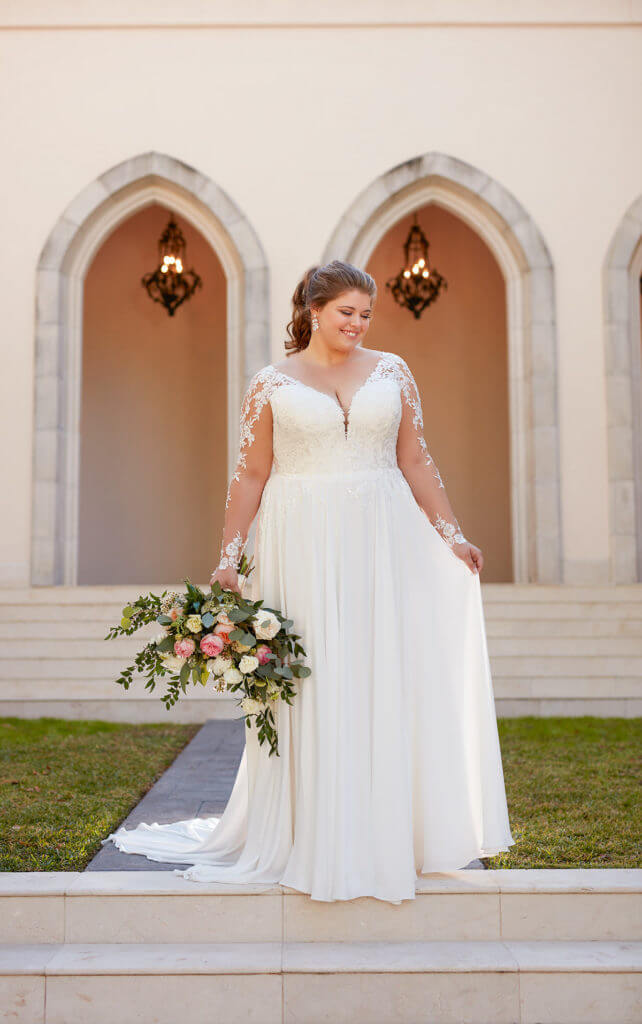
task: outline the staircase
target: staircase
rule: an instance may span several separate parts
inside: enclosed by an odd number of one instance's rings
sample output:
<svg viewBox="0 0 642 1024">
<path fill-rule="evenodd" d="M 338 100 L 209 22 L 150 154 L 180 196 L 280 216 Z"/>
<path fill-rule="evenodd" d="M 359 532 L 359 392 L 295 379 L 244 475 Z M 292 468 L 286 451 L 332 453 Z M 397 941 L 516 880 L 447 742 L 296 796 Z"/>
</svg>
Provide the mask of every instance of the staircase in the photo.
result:
<svg viewBox="0 0 642 1024">
<path fill-rule="evenodd" d="M 642 584 L 586 586 L 481 583 L 497 713 L 501 716 L 532 715 L 589 715 L 634 717 L 642 712 Z M 123 605 L 150 590 L 159 595 L 166 589 L 183 589 L 183 584 L 12 588 L 0 589 L 0 715 L 35 717 L 43 715 L 128 721 L 166 721 L 168 713 L 157 695 L 148 693 L 139 678 L 127 692 L 113 682 L 123 668 L 130 663 L 145 640 L 160 630 L 155 624 L 128 637 L 104 641 L 109 626 L 119 622 Z M 191 687 L 171 713 L 173 721 L 202 721 L 214 717 L 238 717 L 235 699 L 214 692 L 211 687 L 197 691 Z"/>
<path fill-rule="evenodd" d="M 242 886 L 193 883 L 167 872 L 0 873 L 0 1020 L 21 1024 L 234 1024 L 248 1021 L 262 1024 L 530 1024 L 638 1024 L 642 1017 L 642 870 L 468 870 L 424 875 L 414 900 L 396 906 L 370 897 L 326 904 L 283 886 Z"/>
</svg>

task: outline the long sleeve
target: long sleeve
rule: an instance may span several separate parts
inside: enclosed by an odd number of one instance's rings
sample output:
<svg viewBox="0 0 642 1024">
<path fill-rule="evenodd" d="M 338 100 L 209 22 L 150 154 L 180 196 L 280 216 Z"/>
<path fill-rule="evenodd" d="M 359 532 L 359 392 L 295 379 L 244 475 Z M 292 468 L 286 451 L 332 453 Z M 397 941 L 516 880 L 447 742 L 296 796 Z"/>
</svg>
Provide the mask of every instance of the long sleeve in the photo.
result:
<svg viewBox="0 0 642 1024">
<path fill-rule="evenodd" d="M 397 361 L 402 397 L 402 413 L 397 442 L 397 457 L 398 463 L 411 488 L 417 502 L 449 546 L 467 543 L 448 499 L 444 484 L 434 461 L 430 455 L 423 434 L 423 420 L 420 396 L 415 380 L 405 360 L 397 354 Z"/>
<path fill-rule="evenodd" d="M 272 414 L 270 402 L 271 384 L 269 369 L 265 368 L 254 374 L 246 390 L 241 407 L 239 441 L 239 453 L 235 471 L 229 483 L 226 500 L 224 525 L 218 569 L 231 567 L 238 569 L 251 525 L 258 510 L 263 490 L 271 469 L 273 456 L 272 437 L 273 431 Z"/>
</svg>

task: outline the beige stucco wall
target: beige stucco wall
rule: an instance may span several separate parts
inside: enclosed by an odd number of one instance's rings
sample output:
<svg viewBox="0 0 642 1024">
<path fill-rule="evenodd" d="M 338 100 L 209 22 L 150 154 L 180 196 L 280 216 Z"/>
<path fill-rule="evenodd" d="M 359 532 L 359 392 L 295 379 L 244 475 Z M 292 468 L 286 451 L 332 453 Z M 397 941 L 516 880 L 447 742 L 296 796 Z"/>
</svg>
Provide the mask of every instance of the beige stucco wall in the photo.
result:
<svg viewBox="0 0 642 1024">
<path fill-rule="evenodd" d="M 608 562 L 608 493 L 602 271 L 606 249 L 625 211 L 642 191 L 642 137 L 639 108 L 642 80 L 642 14 L 639 3 L 512 4 L 450 4 L 451 23 L 444 23 L 443 5 L 415 2 L 365 6 L 355 1 L 312 6 L 283 3 L 246 5 L 186 3 L 179 24 L 175 5 L 159 0 L 152 11 L 142 2 L 86 4 L 79 21 L 78 5 L 58 3 L 53 18 L 48 4 L 5 1 L 0 12 L 0 122 L 5 156 L 0 166 L 4 235 L 0 263 L 4 288 L 0 391 L 0 451 L 4 487 L 0 524 L 0 584 L 28 584 L 31 504 L 35 271 L 43 245 L 67 203 L 108 168 L 139 153 L 156 150 L 185 161 L 225 188 L 252 224 L 266 252 L 270 273 L 272 352 L 280 356 L 292 289 L 305 266 L 317 260 L 344 211 L 362 189 L 392 166 L 429 150 L 455 155 L 489 174 L 519 199 L 541 231 L 553 259 L 558 333 L 563 543 L 565 564 L 596 579 Z"/>
<path fill-rule="evenodd" d="M 218 560 L 226 490 L 227 367 L 226 362 L 226 297 L 223 270 L 211 248 L 193 228 L 178 218 L 186 243 L 186 269 L 196 267 L 203 284 L 193 300 L 185 302 L 172 317 L 149 297 L 139 280 L 157 265 L 157 241 L 169 218 L 169 211 L 154 203 L 129 218 L 110 235 L 92 261 L 85 280 L 81 394 L 78 584 L 158 583 L 187 576 L 194 581 L 208 578 Z"/>
</svg>

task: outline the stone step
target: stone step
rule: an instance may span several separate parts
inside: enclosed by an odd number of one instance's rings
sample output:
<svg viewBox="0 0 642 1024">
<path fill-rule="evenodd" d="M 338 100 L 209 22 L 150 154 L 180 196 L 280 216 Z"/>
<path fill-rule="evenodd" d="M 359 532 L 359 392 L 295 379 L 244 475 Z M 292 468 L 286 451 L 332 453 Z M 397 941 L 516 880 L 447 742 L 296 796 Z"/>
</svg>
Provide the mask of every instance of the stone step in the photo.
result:
<svg viewBox="0 0 642 1024">
<path fill-rule="evenodd" d="M 516 639 L 520 642 L 534 638 L 573 638 L 577 644 L 591 643 L 594 638 L 634 638 L 639 651 L 642 638 L 642 618 L 617 618 L 593 619 L 585 617 L 571 618 L 532 618 L 526 619 L 494 618 L 486 615 L 486 631 L 490 642 L 505 638 Z M 71 616 L 65 618 L 44 620 L 32 615 L 24 619 L 13 618 L 1 611 L 4 621 L 0 623 L 0 639 L 19 643 L 32 638 L 47 642 L 68 640 L 103 641 L 113 620 L 77 619 Z M 135 649 L 156 633 L 160 633 L 161 627 L 154 623 L 137 631 L 131 636 L 120 637 L 108 641 L 110 645 L 123 644 L 125 650 Z"/>
<path fill-rule="evenodd" d="M 642 678 L 642 655 L 550 655 L 511 655 L 495 654 L 490 658 L 493 678 L 510 677 L 515 679 L 544 677 L 565 679 L 600 678 Z M 125 667 L 133 663 L 135 655 L 123 658 L 100 657 L 98 653 L 94 658 L 86 657 L 61 657 L 43 656 L 34 658 L 27 656 L 0 661 L 0 685 L 15 683 L 19 681 L 83 681 L 88 688 L 102 681 L 112 683 Z M 136 678 L 142 680 L 146 677 L 137 674 Z"/>
<path fill-rule="evenodd" d="M 358 941 L 497 940 L 636 940 L 642 938 L 642 869 L 466 870 L 432 873 L 417 879 L 416 898 L 395 905 L 371 897 L 326 903 L 282 885 L 242 885 L 191 882 L 169 871 L 0 872 L 0 943 L 186 942 L 243 941 L 250 933 L 255 941 Z"/>
<path fill-rule="evenodd" d="M 155 635 L 160 635 L 161 629 L 158 625 L 152 630 L 138 631 L 130 637 L 118 637 L 111 639 L 79 637 L 77 632 L 75 637 L 43 637 L 41 631 L 34 637 L 0 639 L 0 659 L 15 661 L 19 659 L 26 662 L 44 659 L 91 659 L 97 662 L 119 659 L 133 659 L 136 653 Z M 597 636 L 591 635 L 584 637 L 547 635 L 541 636 L 495 636 L 488 634 L 488 653 L 495 658 L 515 656 L 534 657 L 596 657 L 639 657 L 642 665 L 642 636 Z"/>
<path fill-rule="evenodd" d="M 553 624 L 560 621 L 576 622 L 581 630 L 583 622 L 622 622 L 639 623 L 642 618 L 642 601 L 589 602 L 552 600 L 546 603 L 542 602 L 514 601 L 508 597 L 501 602 L 489 600 L 482 586 L 482 595 L 486 620 L 490 624 L 496 622 L 514 622 L 517 630 L 522 622 L 526 629 L 540 622 Z M 110 627 L 119 623 L 125 602 L 113 605 L 101 604 L 75 604 L 62 601 L 58 603 L 0 604 L 2 621 L 6 623 L 41 624 L 46 627 L 58 623 L 72 623 L 83 622 L 99 636 L 105 635 Z M 156 624 L 152 623 L 150 628 L 159 629 Z"/>
<path fill-rule="evenodd" d="M 489 655 L 498 714 L 594 714 L 631 716 L 640 713 L 642 698 L 642 584 L 579 587 L 530 584 L 482 584 Z M 185 589 L 181 583 L 165 586 L 52 587 L 0 590 L 0 714 L 35 715 L 51 713 L 73 718 L 106 715 L 109 720 L 157 721 L 167 714 L 160 700 L 162 684 L 152 693 L 144 689 L 145 677 L 136 675 L 128 693 L 114 683 L 116 678 L 160 627 L 153 622 L 131 636 L 105 640 L 110 625 L 118 624 L 124 603 L 149 590 L 160 595 L 164 589 Z M 189 703 L 173 712 L 176 721 L 203 720 L 208 717 L 230 717 L 229 701 L 210 687 L 198 693 L 191 689 Z"/>
<path fill-rule="evenodd" d="M 204 1024 L 254 1021 L 258 1024 L 405 1024 L 551 1024 L 631 1024 L 640 1020 L 642 943 L 591 941 L 550 941 L 302 942 L 259 942 L 247 942 L 33 945 L 0 947 L 0 978 L 4 1019 L 19 1024 L 136 1024 L 152 1021 L 156 1024 Z"/>
<path fill-rule="evenodd" d="M 184 592 L 186 586 L 181 582 L 167 584 L 134 584 L 18 587 L 0 587 L 0 604 L 64 604 L 81 605 L 94 604 L 101 607 L 107 604 L 120 608 L 129 601 L 149 592 L 161 596 L 164 590 Z M 480 580 L 485 601 L 525 601 L 529 603 L 559 603 L 564 601 L 637 602 L 642 604 L 642 583 L 578 585 L 526 583 L 486 583 Z M 197 583 L 204 591 L 208 589 L 207 583 Z"/>
<path fill-rule="evenodd" d="M 130 693 L 125 701 L 122 695 L 106 699 L 94 700 L 85 696 L 78 699 L 0 699 L 0 716 L 14 716 L 22 718 L 58 717 L 70 720 L 96 720 L 129 723 L 205 723 L 210 720 L 239 719 L 239 709 L 235 701 L 216 694 L 209 700 L 181 696 L 179 703 L 168 712 L 160 699 L 138 698 Z M 534 697 L 519 693 L 516 688 L 514 695 L 497 697 L 495 701 L 497 718 L 568 716 L 573 717 L 584 716 L 633 718 L 642 716 L 642 698 L 613 696 L 597 697 L 580 696 Z"/>
<path fill-rule="evenodd" d="M 71 671 L 52 673 L 49 665 L 36 679 L 24 678 L 17 670 L 13 679 L 0 680 L 0 701 L 85 700 L 90 701 L 118 699 L 124 701 L 138 700 L 159 702 L 166 688 L 164 679 L 160 680 L 153 691 L 145 689 L 145 678 L 134 674 L 132 686 L 127 691 L 114 681 L 117 676 L 92 679 L 83 676 L 75 677 Z M 537 675 L 527 674 L 525 667 L 522 674 L 505 675 L 495 667 L 493 678 L 493 690 L 495 698 L 562 698 L 567 700 L 580 699 L 642 699 L 639 677 L 622 675 L 572 676 L 557 676 L 544 673 Z M 211 682 L 204 687 L 190 684 L 186 695 L 181 694 L 181 702 L 188 695 L 191 700 L 220 702 L 225 696 L 215 690 Z"/>
</svg>

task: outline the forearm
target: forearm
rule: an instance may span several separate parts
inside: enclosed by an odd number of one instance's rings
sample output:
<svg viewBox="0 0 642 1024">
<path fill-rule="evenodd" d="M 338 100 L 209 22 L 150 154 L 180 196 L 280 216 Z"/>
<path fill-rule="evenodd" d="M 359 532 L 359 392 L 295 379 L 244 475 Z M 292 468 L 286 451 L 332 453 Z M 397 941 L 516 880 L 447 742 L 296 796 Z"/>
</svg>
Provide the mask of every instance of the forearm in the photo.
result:
<svg viewBox="0 0 642 1024">
<path fill-rule="evenodd" d="M 459 543 L 467 543 L 456 518 L 439 473 L 433 461 L 417 460 L 399 465 L 418 504 L 449 546 Z"/>
<path fill-rule="evenodd" d="M 233 479 L 228 491 L 224 524 L 218 569 L 232 567 L 238 569 L 249 531 L 258 509 L 267 478 L 261 474 L 244 473 L 240 480 Z"/>
</svg>

